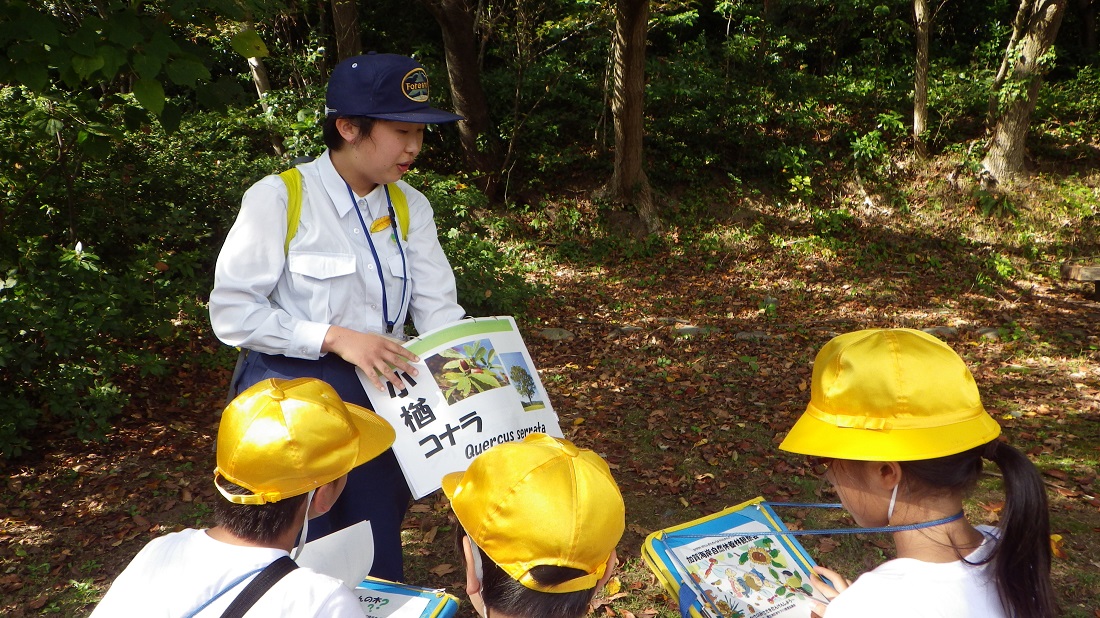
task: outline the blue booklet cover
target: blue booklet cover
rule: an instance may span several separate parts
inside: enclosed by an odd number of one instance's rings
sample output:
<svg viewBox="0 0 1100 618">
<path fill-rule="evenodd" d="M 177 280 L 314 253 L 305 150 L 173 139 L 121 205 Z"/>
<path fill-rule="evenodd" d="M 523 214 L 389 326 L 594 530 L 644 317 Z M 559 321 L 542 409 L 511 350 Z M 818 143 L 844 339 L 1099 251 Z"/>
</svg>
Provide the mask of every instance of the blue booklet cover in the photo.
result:
<svg viewBox="0 0 1100 618">
<path fill-rule="evenodd" d="M 749 501 L 702 518 L 650 534 L 642 547 L 642 557 L 673 598 L 680 600 L 681 610 L 699 618 L 806 618 L 813 598 L 825 603 L 824 598 L 814 592 L 809 582 L 814 563 L 796 537 L 774 533 L 787 531 L 786 527 L 761 497 Z"/>
<path fill-rule="evenodd" d="M 441 589 L 425 588 L 368 577 L 355 588 L 354 592 L 358 597 L 365 616 L 369 618 L 451 618 L 458 610 L 458 599 Z"/>
</svg>

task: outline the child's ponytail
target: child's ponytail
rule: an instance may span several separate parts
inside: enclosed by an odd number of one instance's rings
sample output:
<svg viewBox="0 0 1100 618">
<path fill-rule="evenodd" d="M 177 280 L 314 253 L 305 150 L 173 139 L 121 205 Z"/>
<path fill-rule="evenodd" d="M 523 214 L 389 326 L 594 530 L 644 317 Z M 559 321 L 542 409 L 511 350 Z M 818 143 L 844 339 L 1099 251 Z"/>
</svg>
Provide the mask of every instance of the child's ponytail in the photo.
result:
<svg viewBox="0 0 1100 618">
<path fill-rule="evenodd" d="M 983 447 L 982 456 L 996 463 L 1002 472 L 1006 497 L 1000 525 L 1001 538 L 991 559 L 990 566 L 1003 604 L 1009 616 L 1016 618 L 1050 618 L 1058 613 L 1050 577 L 1051 555 L 1049 517 L 1044 484 L 1037 469 L 1026 456 L 1014 448 L 998 440 L 994 440 Z"/>
</svg>

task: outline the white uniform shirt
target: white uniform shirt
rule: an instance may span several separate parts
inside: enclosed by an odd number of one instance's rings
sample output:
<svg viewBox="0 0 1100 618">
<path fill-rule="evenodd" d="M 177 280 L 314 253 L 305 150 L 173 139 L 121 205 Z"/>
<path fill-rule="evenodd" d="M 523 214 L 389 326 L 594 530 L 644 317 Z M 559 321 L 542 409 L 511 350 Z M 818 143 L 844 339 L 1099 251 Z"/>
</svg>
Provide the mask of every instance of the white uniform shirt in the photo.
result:
<svg viewBox="0 0 1100 618">
<path fill-rule="evenodd" d="M 142 549 L 113 583 L 107 593 L 90 615 L 94 618 L 178 618 L 192 612 L 242 575 L 263 567 L 288 553 L 280 549 L 237 546 L 212 539 L 205 530 L 187 529 L 152 540 Z M 324 617 L 363 618 L 363 613 L 356 595 L 335 578 L 300 567 L 290 572 L 270 588 L 244 616 L 251 617 Z M 196 618 L 219 617 L 255 575 L 237 584 L 198 614 Z"/>
<path fill-rule="evenodd" d="M 863 574 L 848 588 L 834 599 L 827 607 L 826 618 L 880 618 L 884 616 L 895 618 L 1006 618 L 1005 611 L 1000 602 L 997 589 L 988 565 L 975 565 L 960 561 L 945 563 L 933 563 L 905 558 L 888 561 L 871 571 Z M 985 559 L 996 544 L 997 528 L 978 526 L 986 537 L 982 545 L 965 558 L 972 563 Z"/>
<path fill-rule="evenodd" d="M 284 247 L 287 225 L 287 188 L 279 176 L 267 176 L 245 192 L 240 211 L 219 255 L 209 305 L 212 329 L 224 343 L 270 354 L 317 360 L 329 325 L 337 325 L 361 332 L 386 332 L 385 316 L 395 323 L 398 337 L 409 311 L 420 333 L 462 318 L 466 312 L 458 305 L 454 274 L 439 243 L 431 206 L 423 194 L 399 180 L 409 206 L 408 241 L 396 240 L 391 225 L 371 235 L 378 258 L 377 262 L 365 235 L 374 221 L 389 214 L 384 185 L 356 201 L 368 230 L 364 230 L 346 183 L 335 170 L 327 151 L 315 161 L 299 166 L 303 179 L 303 204 L 298 230 L 286 253 Z M 384 311 L 378 264 L 384 280 L 388 307 Z"/>
</svg>

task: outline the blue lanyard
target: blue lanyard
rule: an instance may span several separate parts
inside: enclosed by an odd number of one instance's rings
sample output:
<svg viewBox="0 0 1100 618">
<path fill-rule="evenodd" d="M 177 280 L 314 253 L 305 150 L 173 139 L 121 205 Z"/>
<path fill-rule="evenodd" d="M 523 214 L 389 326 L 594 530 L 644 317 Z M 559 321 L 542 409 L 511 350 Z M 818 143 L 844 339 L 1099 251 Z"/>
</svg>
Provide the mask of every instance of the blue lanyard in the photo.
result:
<svg viewBox="0 0 1100 618">
<path fill-rule="evenodd" d="M 783 531 L 771 530 L 763 532 L 754 531 L 750 534 L 765 536 L 780 536 L 849 534 L 871 532 L 897 532 L 939 526 L 962 518 L 965 514 L 961 511 L 954 515 L 931 521 L 905 525 L 868 528 L 848 528 L 844 529 Z M 722 617 L 721 611 L 716 608 L 701 590 L 691 590 L 699 586 L 690 579 L 685 579 L 679 587 L 678 604 L 681 616 L 685 618 L 691 618 L 690 609 L 693 605 L 701 608 L 704 603 L 710 611 L 701 615 L 711 614 Z M 668 538 L 720 538 L 744 536 L 745 533 L 693 534 L 678 532 L 667 532 L 660 539 L 665 547 L 666 553 L 684 573 L 688 573 L 688 569 L 669 544 Z M 832 503 L 782 503 L 762 502 L 754 506 L 816 508 L 842 508 L 842 504 Z"/>
<path fill-rule="evenodd" d="M 913 530 L 938 526 L 961 519 L 964 515 L 963 510 L 953 515 L 926 522 L 894 526 L 859 528 L 798 530 L 752 532 L 756 534 L 771 536 L 827 535 L 836 534 L 851 534 L 877 532 L 889 533 Z M 756 506 L 766 505 L 772 507 L 834 508 L 838 509 L 843 507 L 838 503 L 781 503 L 763 502 Z M 664 537 L 683 538 L 738 537 L 744 534 L 687 534 L 679 532 L 665 533 Z"/>
<path fill-rule="evenodd" d="M 265 567 L 261 567 L 243 574 L 227 585 L 220 591 L 211 598 L 201 605 L 185 615 L 184 618 L 192 618 L 222 596 L 227 592 L 235 587 L 251 576 L 263 571 Z"/>
<path fill-rule="evenodd" d="M 390 319 L 388 308 L 388 297 L 386 285 L 379 256 L 373 241 L 371 228 L 366 224 L 361 212 L 357 199 L 349 184 L 345 182 L 347 189 L 369 245 L 375 265 L 381 289 L 383 310 L 383 318 L 386 325 L 386 333 L 393 334 L 397 317 L 401 316 L 407 293 L 408 274 L 406 258 L 401 245 L 395 214 L 389 192 L 388 185 L 383 185 L 387 201 L 391 229 L 401 257 L 403 273 L 401 298 L 394 318 Z"/>
</svg>

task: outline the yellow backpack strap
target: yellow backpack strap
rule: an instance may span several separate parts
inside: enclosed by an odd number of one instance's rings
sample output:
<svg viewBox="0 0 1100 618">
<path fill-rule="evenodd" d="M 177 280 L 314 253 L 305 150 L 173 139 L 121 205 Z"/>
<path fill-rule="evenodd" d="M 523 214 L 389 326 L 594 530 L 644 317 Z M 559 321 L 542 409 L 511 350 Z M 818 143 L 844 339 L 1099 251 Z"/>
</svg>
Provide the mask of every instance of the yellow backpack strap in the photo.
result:
<svg viewBox="0 0 1100 618">
<path fill-rule="evenodd" d="M 302 186 L 302 176 L 297 168 L 291 168 L 279 174 L 287 188 L 288 194 L 287 225 L 287 231 L 284 246 L 284 254 L 288 254 L 290 242 L 296 234 L 301 216 L 302 198 L 303 191 Z M 405 207 L 407 213 L 407 203 Z"/>
<path fill-rule="evenodd" d="M 405 194 L 396 183 L 388 183 L 386 187 L 400 227 L 402 239 L 408 241 L 409 221 L 409 209 L 407 200 Z"/>
</svg>

